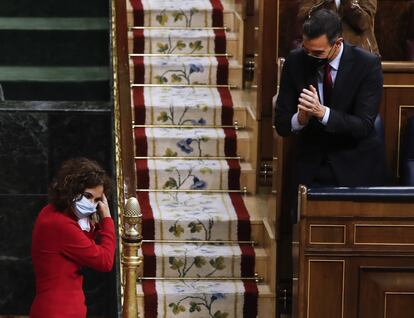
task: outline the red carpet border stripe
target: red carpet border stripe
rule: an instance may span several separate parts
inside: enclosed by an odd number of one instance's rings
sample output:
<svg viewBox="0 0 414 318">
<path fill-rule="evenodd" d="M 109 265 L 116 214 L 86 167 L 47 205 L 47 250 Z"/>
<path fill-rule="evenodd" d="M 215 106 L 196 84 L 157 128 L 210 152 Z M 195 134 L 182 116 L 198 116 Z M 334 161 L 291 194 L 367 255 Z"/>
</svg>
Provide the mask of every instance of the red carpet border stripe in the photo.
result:
<svg viewBox="0 0 414 318">
<path fill-rule="evenodd" d="M 156 285 L 156 281 L 154 280 L 147 280 L 142 282 L 142 286 L 144 294 L 144 317 L 147 318 L 157 318 L 158 316 L 158 303 Z"/>
<path fill-rule="evenodd" d="M 137 187 L 141 189 L 148 189 L 150 184 L 149 181 L 149 174 L 148 161 L 143 159 L 141 160 L 136 160 L 137 181 Z"/>
<path fill-rule="evenodd" d="M 227 88 L 218 88 L 218 91 L 220 95 L 222 103 L 222 124 L 225 125 L 233 125 L 233 114 L 234 116 L 233 102 L 231 94 L 229 89 Z"/>
<path fill-rule="evenodd" d="M 134 30 L 133 33 L 133 52 L 137 54 L 143 54 L 145 51 L 145 41 L 144 30 L 142 29 L 138 30 Z"/>
<path fill-rule="evenodd" d="M 229 62 L 227 58 L 225 57 L 216 57 L 218 63 L 217 72 L 217 84 L 220 85 L 228 85 L 229 69 Z"/>
<path fill-rule="evenodd" d="M 227 46 L 226 35 L 224 30 L 216 30 L 214 31 L 215 35 L 215 53 L 218 54 L 225 54 L 227 50 Z"/>
<path fill-rule="evenodd" d="M 210 0 L 211 4 L 213 8 L 213 13 L 212 17 L 213 23 L 213 27 L 222 27 L 224 23 L 223 12 L 224 9 L 222 4 L 220 0 Z"/>
<path fill-rule="evenodd" d="M 244 244 L 240 244 L 240 248 L 242 252 L 241 265 L 241 276 L 244 277 L 254 277 L 255 271 L 255 253 L 254 248 L 250 245 Z"/>
<path fill-rule="evenodd" d="M 238 217 L 238 240 L 243 241 L 247 241 L 251 239 L 251 230 L 250 217 L 243 200 L 241 195 L 236 193 L 230 193 L 231 200 L 232 202 Z"/>
<path fill-rule="evenodd" d="M 258 291 L 256 283 L 253 281 L 244 281 L 245 292 L 244 297 L 244 309 L 243 307 L 244 318 L 256 318 L 258 313 Z"/>
<path fill-rule="evenodd" d="M 141 0 L 130 0 L 131 4 L 133 8 L 134 18 L 134 26 L 143 26 L 144 24 L 144 11 L 143 6 Z"/>
<path fill-rule="evenodd" d="M 226 128 L 224 129 L 225 137 L 225 155 L 228 157 L 236 157 L 237 155 L 237 135 L 235 130 L 234 129 Z"/>
<path fill-rule="evenodd" d="M 142 252 L 144 256 L 144 272 L 143 272 L 145 277 L 157 277 L 156 272 L 157 268 L 156 264 L 155 244 L 153 243 L 145 243 L 143 244 L 142 245 Z"/>
<path fill-rule="evenodd" d="M 229 166 L 228 181 L 228 185 L 230 190 L 240 190 L 240 183 L 241 169 L 240 164 L 238 160 L 227 160 L 228 166 Z"/>
<path fill-rule="evenodd" d="M 134 65 L 134 83 L 142 84 L 145 83 L 145 70 L 144 57 L 140 56 L 138 57 L 134 57 L 132 58 Z"/>
<path fill-rule="evenodd" d="M 138 192 L 137 195 L 138 200 L 141 208 L 142 216 L 142 227 L 141 231 L 142 233 L 143 239 L 148 240 L 153 240 L 155 237 L 155 223 L 149 198 L 149 193 L 147 192 Z"/>
<path fill-rule="evenodd" d="M 135 87 L 132 91 L 133 96 L 134 118 L 135 124 L 140 125 L 144 125 L 146 122 L 146 108 L 145 104 L 144 89 L 146 88 L 140 87 L 136 88 Z"/>
</svg>

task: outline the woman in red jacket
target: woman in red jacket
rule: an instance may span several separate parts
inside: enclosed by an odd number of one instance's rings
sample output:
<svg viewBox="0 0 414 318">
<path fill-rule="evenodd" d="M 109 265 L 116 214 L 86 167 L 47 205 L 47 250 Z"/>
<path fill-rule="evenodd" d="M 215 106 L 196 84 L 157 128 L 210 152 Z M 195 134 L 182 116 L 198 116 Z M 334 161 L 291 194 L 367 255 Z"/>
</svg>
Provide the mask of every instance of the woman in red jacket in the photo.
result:
<svg viewBox="0 0 414 318">
<path fill-rule="evenodd" d="M 112 219 L 105 194 L 110 190 L 110 181 L 104 170 L 95 162 L 87 159 L 83 158 L 66 161 L 62 166 L 50 188 L 50 203 L 42 209 L 35 223 L 32 236 L 32 258 L 36 280 L 36 295 L 30 311 L 30 318 L 86 318 L 85 298 L 82 288 L 83 279 L 80 271 L 82 267 L 88 267 L 100 271 L 111 271 L 114 259 L 115 241 L 114 223 Z M 97 211 L 101 221 L 95 224 L 90 217 Z M 95 243 L 94 238 L 99 235 L 99 244 Z"/>
</svg>

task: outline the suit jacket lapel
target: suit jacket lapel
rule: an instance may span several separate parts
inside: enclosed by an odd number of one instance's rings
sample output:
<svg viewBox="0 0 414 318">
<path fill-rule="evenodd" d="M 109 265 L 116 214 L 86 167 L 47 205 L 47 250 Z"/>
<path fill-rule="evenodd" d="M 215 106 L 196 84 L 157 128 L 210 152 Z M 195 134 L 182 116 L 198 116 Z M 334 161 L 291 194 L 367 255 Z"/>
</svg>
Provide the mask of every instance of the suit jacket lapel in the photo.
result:
<svg viewBox="0 0 414 318">
<path fill-rule="evenodd" d="M 341 59 L 339 65 L 332 93 L 332 103 L 331 108 L 340 108 L 341 100 L 342 100 L 341 95 L 346 94 L 346 81 L 349 81 L 351 77 L 350 76 L 353 66 L 353 58 L 351 49 L 348 44 L 344 43 L 344 48 Z"/>
</svg>

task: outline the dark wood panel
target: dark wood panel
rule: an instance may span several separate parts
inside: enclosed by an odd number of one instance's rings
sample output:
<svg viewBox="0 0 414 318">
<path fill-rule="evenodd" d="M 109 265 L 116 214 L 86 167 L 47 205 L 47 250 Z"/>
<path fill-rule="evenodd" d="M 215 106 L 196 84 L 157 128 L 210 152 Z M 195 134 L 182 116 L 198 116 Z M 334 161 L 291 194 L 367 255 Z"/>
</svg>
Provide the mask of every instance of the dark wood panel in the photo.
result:
<svg viewBox="0 0 414 318">
<path fill-rule="evenodd" d="M 389 318 L 414 318 L 414 312 L 413 308 L 414 300 L 414 293 L 395 292 L 397 293 L 390 293 L 386 294 L 385 303 L 385 312 L 384 317 Z"/>
<path fill-rule="evenodd" d="M 342 317 L 343 309 L 344 276 L 345 265 L 344 261 L 338 260 L 325 260 L 321 261 L 315 260 L 309 260 L 309 264 L 308 309 L 308 318 L 323 318 Z"/>
<path fill-rule="evenodd" d="M 359 300 L 359 317 L 369 318 L 380 317 L 395 318 L 408 317 L 413 318 L 412 302 L 408 302 L 414 298 L 414 270 L 406 270 L 379 268 L 367 268 L 360 271 Z"/>
<path fill-rule="evenodd" d="M 355 244 L 368 244 L 373 245 L 377 244 L 382 245 L 390 244 L 401 245 L 410 245 L 414 246 L 414 224 L 410 225 L 395 225 L 383 224 L 379 225 L 359 224 L 355 224 Z"/>
<path fill-rule="evenodd" d="M 346 244 L 346 226 L 342 225 L 324 224 L 325 225 L 309 224 L 309 244 Z"/>
</svg>

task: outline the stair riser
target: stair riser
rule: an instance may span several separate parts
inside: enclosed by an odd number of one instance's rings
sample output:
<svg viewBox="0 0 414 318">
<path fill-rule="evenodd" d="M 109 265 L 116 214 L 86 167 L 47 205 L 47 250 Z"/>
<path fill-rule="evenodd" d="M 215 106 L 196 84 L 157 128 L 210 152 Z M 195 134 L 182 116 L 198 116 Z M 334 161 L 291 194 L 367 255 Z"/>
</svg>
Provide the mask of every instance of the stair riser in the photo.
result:
<svg viewBox="0 0 414 318">
<path fill-rule="evenodd" d="M 227 48 L 226 53 L 230 54 L 234 58 L 240 63 L 241 62 L 240 55 L 239 41 L 236 39 L 227 39 L 226 44 L 227 42 Z M 135 53 L 137 53 L 133 51 L 134 45 L 134 41 L 131 34 L 130 33 L 128 40 L 128 44 L 129 54 Z M 201 52 L 202 53 L 208 53 L 212 54 L 215 53 L 213 49 L 210 49 L 210 52 Z M 145 53 L 150 53 L 148 48 L 147 47 Z M 158 53 L 156 49 L 151 53 Z M 177 53 L 183 53 L 181 52 L 174 52 Z M 200 52 L 196 52 L 199 53 L 201 53 Z"/>
<path fill-rule="evenodd" d="M 135 124 L 144 125 L 166 125 L 164 124 L 172 125 L 174 122 L 168 121 L 164 121 L 158 118 L 162 112 L 169 113 L 169 107 L 152 107 L 147 106 L 146 111 L 145 120 L 138 117 Z M 194 107 L 186 111 L 186 118 L 195 119 L 200 119 L 202 118 L 206 120 L 206 125 L 213 125 L 220 126 L 221 119 L 219 115 L 214 116 L 216 117 L 210 116 L 213 118 L 206 118 L 206 114 L 200 109 Z M 233 120 L 228 124 L 233 124 L 237 122 L 237 125 L 241 127 L 246 127 L 246 109 L 239 107 L 233 109 Z M 180 108 L 176 107 L 177 114 L 184 114 L 184 107 Z M 221 114 L 221 110 L 217 106 L 217 114 Z M 184 124 L 192 124 L 191 122 L 187 122 Z M 135 110 L 134 112 L 134 119 L 135 117 Z M 151 120 L 152 115 L 154 119 Z M 178 123 L 176 120 L 174 124 Z"/>
<path fill-rule="evenodd" d="M 227 258 L 224 262 L 226 269 L 222 271 L 219 270 L 209 277 L 229 277 L 240 278 L 240 268 L 235 267 L 234 269 L 237 274 L 233 274 L 229 272 L 231 266 L 232 260 Z M 257 273 L 261 277 L 266 278 L 267 268 L 267 263 L 268 261 L 266 256 L 263 255 L 255 257 L 255 267 L 254 272 Z M 206 276 L 200 273 L 197 269 L 193 269 L 188 272 L 187 277 L 198 277 L 196 276 L 199 272 L 202 277 Z M 145 258 L 143 258 L 144 262 L 143 261 L 143 266 L 139 269 L 138 276 L 144 276 Z M 170 278 L 179 278 L 180 276 L 178 272 L 175 272 L 175 275 L 169 275 L 163 276 Z M 169 262 L 168 258 L 163 260 L 159 260 L 160 263 L 163 262 L 167 268 L 169 266 Z M 193 259 L 187 258 L 187 263 L 192 264 Z M 211 266 L 205 265 L 211 271 L 215 270 Z M 208 265 L 210 260 L 211 259 L 206 259 Z"/>
<path fill-rule="evenodd" d="M 256 318 L 266 318 L 275 317 L 276 313 L 275 303 L 276 301 L 274 295 L 261 295 L 259 292 L 258 303 L 258 317 Z M 140 293 L 137 298 L 138 307 L 142 317 L 143 314 L 144 306 L 144 298 L 141 293 Z M 242 318 L 240 317 L 231 317 L 234 318 Z"/>
<path fill-rule="evenodd" d="M 243 83 L 243 72 L 242 68 L 238 66 L 234 67 L 231 65 L 229 65 L 228 72 L 228 84 L 235 85 L 241 88 Z M 156 75 L 164 72 L 158 71 L 153 67 L 153 77 L 146 79 L 145 84 L 159 84 L 155 78 Z M 142 84 L 137 82 L 135 78 L 135 67 L 132 61 L 130 61 L 130 78 L 133 83 Z M 213 75 L 211 83 L 208 79 L 202 79 L 196 81 L 201 84 L 216 85 L 216 76 Z M 184 81 L 178 84 L 186 84 Z"/>
<path fill-rule="evenodd" d="M 55 31 L 3 30 L 0 33 L 0 37 L 4 43 L 9 43 L 13 45 L 3 45 L 0 57 L 0 65 L 17 66 L 97 66 L 108 65 L 109 61 L 109 53 L 108 49 L 109 35 L 109 31 Z M 86 46 L 89 49 L 85 50 Z"/>
<path fill-rule="evenodd" d="M 225 26 L 232 32 L 238 31 L 239 26 L 239 22 L 234 13 L 232 12 L 224 12 L 223 14 L 224 26 Z M 134 15 L 131 7 L 129 6 L 127 13 L 127 17 L 128 25 L 131 26 L 135 26 L 134 23 Z"/>
<path fill-rule="evenodd" d="M 246 170 L 242 169 L 240 172 L 236 170 L 226 171 L 221 172 L 218 170 L 213 170 L 200 172 L 200 169 L 192 169 L 191 174 L 207 183 L 205 190 L 228 190 L 226 189 L 236 190 L 243 189 L 245 186 L 250 194 L 255 192 L 255 171 L 250 169 Z M 157 173 L 153 170 L 154 168 L 153 164 L 151 164 L 151 171 L 144 167 L 144 162 L 137 162 L 137 174 L 138 188 L 146 187 L 147 186 L 146 182 L 142 183 L 141 180 L 146 181 L 149 175 L 149 189 L 153 189 L 162 190 L 165 184 L 170 177 L 176 179 L 179 173 L 181 179 L 185 178 L 190 172 L 188 169 L 169 172 L 165 171 L 162 167 Z M 189 177 L 187 181 L 182 186 L 180 189 L 186 190 L 190 189 L 193 184 L 193 177 Z M 238 178 L 239 182 L 232 179 Z M 228 166 L 223 164 L 223 168 Z M 162 164 L 162 160 L 158 165 Z"/>
<path fill-rule="evenodd" d="M 169 138 L 157 136 L 158 137 L 141 136 L 139 140 L 135 137 L 137 145 L 136 152 L 137 156 L 153 157 L 166 156 L 168 150 L 176 156 L 183 157 L 197 157 L 216 156 L 223 157 L 227 155 L 233 157 L 237 155 L 241 157 L 243 161 L 250 162 L 250 141 L 247 132 L 240 134 L 236 131 L 237 139 L 236 154 L 231 149 L 226 153 L 224 149 L 225 148 L 224 144 L 227 143 L 230 149 L 233 140 L 226 141 L 223 139 L 213 139 L 209 138 L 206 142 L 200 141 L 201 153 L 198 149 L 198 146 L 196 142 L 196 138 L 193 138 L 196 135 L 191 135 L 194 140 L 191 145 L 185 148 L 189 148 L 188 152 L 178 148 L 177 145 L 184 143 L 186 139 L 190 136 L 186 134 L 182 136 L 172 136 L 176 138 Z M 141 148 L 143 138 L 146 138 L 147 148 Z M 148 134 L 148 129 L 146 133 Z"/>
</svg>

